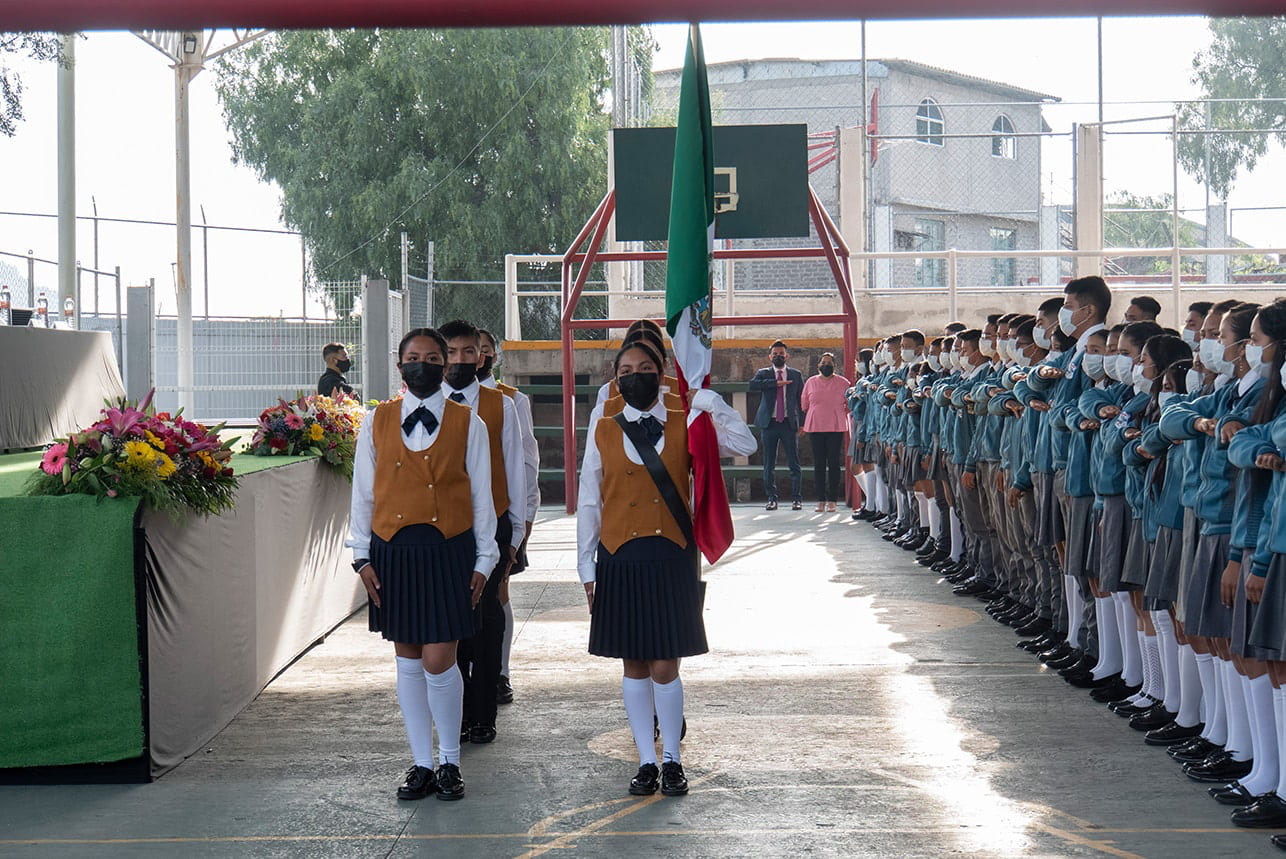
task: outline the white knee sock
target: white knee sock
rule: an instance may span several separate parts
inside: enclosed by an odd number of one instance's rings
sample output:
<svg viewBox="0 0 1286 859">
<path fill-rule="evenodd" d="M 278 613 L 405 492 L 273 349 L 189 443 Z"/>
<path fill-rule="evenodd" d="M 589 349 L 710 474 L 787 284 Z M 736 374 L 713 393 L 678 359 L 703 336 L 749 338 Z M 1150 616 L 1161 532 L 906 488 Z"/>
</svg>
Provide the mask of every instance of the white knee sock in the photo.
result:
<svg viewBox="0 0 1286 859">
<path fill-rule="evenodd" d="M 958 562 L 964 549 L 964 537 L 962 527 L 956 510 L 953 505 L 949 510 L 949 526 L 951 530 L 951 551 L 950 558 L 953 563 Z"/>
<path fill-rule="evenodd" d="M 439 674 L 430 674 L 427 670 L 423 671 L 427 685 L 427 700 L 438 735 L 439 764 L 459 764 L 460 734 L 463 709 L 463 679 L 457 665 L 452 664 L 446 671 Z"/>
<path fill-rule="evenodd" d="M 863 499 L 862 509 L 869 511 L 874 508 L 869 479 L 869 472 L 860 471 L 856 473 L 855 478 L 862 493 Z"/>
<path fill-rule="evenodd" d="M 1180 701 L 1176 723 L 1181 727 L 1193 727 L 1201 722 L 1201 704 L 1203 696 L 1203 680 L 1200 673 L 1200 660 L 1203 655 L 1209 663 L 1208 655 L 1195 653 L 1189 644 L 1178 645 L 1178 671 L 1180 691 Z"/>
<path fill-rule="evenodd" d="M 623 677 L 622 684 L 623 696 L 627 717 L 640 759 L 640 765 L 657 763 L 655 750 L 653 718 L 654 714 L 653 685 L 651 678 L 635 678 Z"/>
<path fill-rule="evenodd" d="M 1286 766 L 1281 766 L 1281 762 L 1286 760 L 1286 690 L 1274 687 L 1272 691 L 1275 714 L 1276 739 L 1278 748 L 1279 775 L 1276 790 L 1279 796 L 1286 796 Z"/>
<path fill-rule="evenodd" d="M 1091 675 L 1096 679 L 1119 673 L 1122 667 L 1122 653 L 1120 635 L 1114 600 L 1110 597 L 1095 597 L 1095 617 L 1098 634 L 1099 657 Z"/>
<path fill-rule="evenodd" d="M 1138 637 L 1143 651 L 1143 657 L 1148 665 L 1148 669 L 1152 676 L 1154 691 L 1153 696 L 1156 700 L 1164 702 L 1166 694 L 1166 679 L 1164 675 L 1159 648 L 1159 643 L 1156 636 L 1148 636 L 1140 630 Z"/>
<path fill-rule="evenodd" d="M 1251 759 L 1253 752 L 1253 737 L 1250 726 L 1246 699 L 1247 695 L 1247 678 L 1240 674 L 1232 662 L 1228 661 L 1224 663 L 1225 685 L 1225 705 L 1227 709 L 1228 737 L 1225 747 L 1233 754 L 1233 760 L 1241 762 Z"/>
<path fill-rule="evenodd" d="M 921 492 L 914 493 L 914 499 L 918 507 L 919 517 L 919 528 L 930 528 L 930 514 L 931 504 L 929 499 Z"/>
<path fill-rule="evenodd" d="M 397 694 L 403 719 L 415 765 L 434 769 L 432 750 L 432 721 L 427 697 L 426 684 L 421 659 L 396 657 L 397 677 Z"/>
<path fill-rule="evenodd" d="M 1207 731 L 1204 735 L 1210 742 L 1222 746 L 1226 745 L 1228 728 L 1227 705 L 1227 700 L 1225 692 L 1226 680 L 1226 674 L 1224 668 L 1227 663 L 1211 653 L 1212 664 L 1213 690 L 1212 700 L 1207 707 Z"/>
<path fill-rule="evenodd" d="M 930 537 L 936 541 L 941 537 L 942 529 L 941 511 L 936 501 L 929 504 L 928 511 L 928 526 L 930 530 Z"/>
<path fill-rule="evenodd" d="M 1135 698 L 1136 703 L 1142 703 L 1146 698 L 1147 706 L 1151 706 L 1154 701 L 1159 699 L 1157 692 L 1160 682 L 1154 675 L 1151 663 L 1147 659 L 1142 659 L 1140 668 L 1142 678 L 1140 692 Z M 1138 630 L 1136 638 L 1141 639 L 1143 632 Z"/>
<path fill-rule="evenodd" d="M 1215 719 L 1216 701 L 1218 694 L 1214 659 L 1210 653 L 1197 653 L 1193 650 L 1200 680 L 1202 694 L 1201 719 L 1205 726 L 1202 733 L 1203 737 L 1210 739 L 1208 732 L 1212 726 Z"/>
<path fill-rule="evenodd" d="M 1064 575 L 1064 590 L 1067 606 L 1068 627 L 1067 641 L 1074 647 L 1080 647 L 1079 639 L 1082 626 L 1083 608 L 1083 599 L 1079 589 L 1079 585 L 1074 576 Z"/>
<path fill-rule="evenodd" d="M 1156 633 L 1155 641 L 1159 648 L 1160 665 L 1164 683 L 1164 704 L 1167 711 L 1178 714 L 1181 706 L 1181 692 L 1179 672 L 1179 652 L 1172 620 L 1167 610 L 1151 611 L 1150 613 Z"/>
<path fill-rule="evenodd" d="M 1122 648 L 1122 679 L 1131 685 L 1137 683 L 1142 674 L 1142 652 L 1140 645 L 1142 639 L 1136 634 L 1138 625 L 1136 616 L 1129 598 L 1129 592 L 1119 592 L 1112 595 L 1116 606 L 1117 620 Z"/>
<path fill-rule="evenodd" d="M 1247 678 L 1246 685 L 1248 693 L 1248 712 L 1253 732 L 1253 764 L 1251 773 L 1238 781 L 1253 795 L 1260 795 L 1276 788 L 1279 776 L 1276 731 L 1276 720 L 1274 712 L 1271 682 L 1266 674 L 1256 678 Z"/>
<path fill-rule="evenodd" d="M 514 616 L 511 602 L 506 602 L 503 606 L 505 621 L 504 633 L 502 638 L 501 653 L 500 674 L 505 677 L 510 677 L 510 659 L 514 629 Z"/>
<path fill-rule="evenodd" d="M 674 680 L 664 684 L 653 682 L 653 695 L 662 741 L 662 762 L 680 762 L 680 740 L 684 715 L 684 693 L 681 678 L 677 676 Z"/>
</svg>

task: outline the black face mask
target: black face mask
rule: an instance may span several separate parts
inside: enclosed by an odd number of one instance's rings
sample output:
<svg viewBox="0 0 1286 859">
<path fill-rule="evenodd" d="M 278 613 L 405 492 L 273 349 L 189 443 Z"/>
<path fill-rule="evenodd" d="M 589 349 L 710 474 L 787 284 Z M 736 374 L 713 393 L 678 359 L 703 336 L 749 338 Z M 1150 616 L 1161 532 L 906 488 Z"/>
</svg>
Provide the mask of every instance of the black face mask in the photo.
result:
<svg viewBox="0 0 1286 859">
<path fill-rule="evenodd" d="M 833 374 L 834 370 L 833 365 L 827 364 L 829 365 L 819 365 L 819 371 L 823 377 L 829 377 Z"/>
<path fill-rule="evenodd" d="M 656 402 L 660 386 L 660 374 L 654 373 L 632 373 L 617 377 L 618 388 L 625 402 L 632 407 L 641 411 L 648 409 Z"/>
<path fill-rule="evenodd" d="M 777 355 L 772 357 L 771 361 L 773 365 L 777 368 L 781 368 L 785 366 L 786 362 L 786 357 L 781 355 Z"/>
<path fill-rule="evenodd" d="M 485 356 L 483 359 L 483 365 L 476 370 L 476 377 L 479 382 L 483 381 L 491 376 L 494 363 L 494 356 Z"/>
<path fill-rule="evenodd" d="M 410 362 L 399 365 L 402 378 L 410 392 L 419 399 L 426 399 L 440 388 L 443 376 L 444 365 L 425 362 Z"/>
<path fill-rule="evenodd" d="M 452 363 L 447 366 L 445 373 L 445 380 L 449 386 L 457 390 L 462 390 L 466 388 L 477 379 L 477 369 L 475 364 L 461 363 Z"/>
<path fill-rule="evenodd" d="M 341 374 L 347 373 L 351 367 L 351 360 L 347 359 L 344 359 L 336 361 L 336 369 Z"/>
</svg>

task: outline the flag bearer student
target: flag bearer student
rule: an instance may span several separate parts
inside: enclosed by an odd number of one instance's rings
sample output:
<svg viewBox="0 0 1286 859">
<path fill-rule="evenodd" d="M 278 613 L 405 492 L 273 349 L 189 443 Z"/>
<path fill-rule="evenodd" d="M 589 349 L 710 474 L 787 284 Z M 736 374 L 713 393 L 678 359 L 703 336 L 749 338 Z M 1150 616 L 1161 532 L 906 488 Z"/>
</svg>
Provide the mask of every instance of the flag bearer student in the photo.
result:
<svg viewBox="0 0 1286 859">
<path fill-rule="evenodd" d="M 1105 342 L 1103 321 L 1110 310 L 1112 295 L 1105 282 L 1097 275 L 1074 279 L 1065 286 L 1063 304 L 1058 311 L 1059 329 L 1074 342 L 1058 362 L 1048 361 L 1025 379 L 1027 394 L 1019 394 L 1025 405 L 1049 409 L 1050 444 L 1053 472 L 1052 489 L 1057 505 L 1055 524 L 1061 519 L 1061 536 L 1064 540 L 1063 561 L 1064 589 L 1068 615 L 1068 641 L 1072 648 L 1063 657 L 1045 662 L 1052 667 L 1092 667 L 1096 644 L 1092 622 L 1087 623 L 1086 609 L 1092 596 L 1088 589 L 1086 566 L 1089 520 L 1094 502 L 1085 473 L 1075 474 L 1068 466 L 1068 452 L 1071 436 L 1065 420 L 1069 411 L 1076 411 L 1079 397 L 1095 381 L 1080 369 L 1093 338 L 1097 354 L 1102 354 Z M 1073 492 L 1069 492 L 1068 481 L 1079 492 L 1075 517 L 1071 516 Z"/>
<path fill-rule="evenodd" d="M 1234 435 L 1228 449 L 1229 464 L 1241 469 L 1237 477 L 1228 566 L 1222 575 L 1220 599 L 1233 610 L 1231 652 L 1243 686 L 1251 732 L 1253 769 L 1221 791 L 1210 791 L 1217 800 L 1227 802 L 1229 794 L 1239 803 L 1255 796 L 1257 800 L 1250 808 L 1232 814 L 1233 822 L 1243 826 L 1280 826 L 1286 824 L 1286 804 L 1277 798 L 1258 800 L 1276 789 L 1279 778 L 1278 734 L 1280 727 L 1274 705 L 1272 683 L 1268 673 L 1268 660 L 1281 661 L 1281 650 L 1252 643 L 1250 633 L 1260 612 L 1272 608 L 1250 600 L 1248 588 L 1260 535 L 1265 529 L 1264 520 L 1271 475 L 1255 463 L 1260 454 L 1270 450 L 1272 424 L 1281 412 L 1280 359 L 1286 334 L 1286 303 L 1279 301 L 1259 309 L 1251 326 L 1250 340 L 1244 348 L 1250 375 L 1266 376 L 1259 401 L 1245 422 L 1247 427 Z M 1236 417 L 1225 421 L 1223 430 L 1236 430 Z"/>
<path fill-rule="evenodd" d="M 474 634 L 473 611 L 501 554 L 494 539 L 496 524 L 491 489 L 491 461 L 486 425 L 466 407 L 446 399 L 441 387 L 448 351 L 446 340 L 434 329 L 416 328 L 400 340 L 398 368 L 408 391 L 400 398 L 383 403 L 363 422 L 356 448 L 348 546 L 354 550 L 354 566 L 369 595 L 369 628 L 395 644 L 398 698 L 414 760 L 397 797 L 416 800 L 433 793 L 440 799 L 460 799 L 465 791 L 459 768 L 459 734 L 463 705 L 463 680 L 457 665 L 457 642 Z M 432 729 L 436 724 L 439 740 L 439 767 L 433 770 Z"/>
<path fill-rule="evenodd" d="M 1265 381 L 1258 372 L 1251 372 L 1244 355 L 1257 305 L 1238 305 L 1223 316 L 1218 341 L 1220 347 L 1210 356 L 1215 370 L 1234 379 L 1212 394 L 1172 406 L 1161 416 L 1161 434 L 1173 443 L 1203 434 L 1209 437 L 1200 464 L 1201 481 L 1195 510 L 1201 525 L 1186 592 L 1185 624 L 1188 634 L 1206 640 L 1214 654 L 1216 669 L 1223 681 L 1222 694 L 1227 730 L 1224 751 L 1210 753 L 1203 761 L 1185 765 L 1185 773 L 1194 780 L 1222 784 L 1251 774 L 1253 744 L 1242 675 L 1238 671 L 1231 655 L 1232 609 L 1222 601 L 1221 587 L 1223 574 L 1240 566 L 1230 561 L 1230 536 L 1235 498 L 1232 491 L 1236 470 L 1227 460 L 1227 445 L 1236 431 L 1249 422 Z"/>
<path fill-rule="evenodd" d="M 526 518 L 523 538 L 519 546 L 516 560 L 500 585 L 499 596 L 505 619 L 504 635 L 502 643 L 497 695 L 497 704 L 508 704 L 513 702 L 513 692 L 510 680 L 510 659 L 514 629 L 513 612 L 509 594 L 509 577 L 520 573 L 528 567 L 527 548 L 541 498 L 538 481 L 540 460 L 538 443 L 534 433 L 534 422 L 530 398 L 517 388 L 497 381 L 493 374 L 493 367 L 500 354 L 500 344 L 492 333 L 485 329 L 479 329 L 481 358 L 478 370 L 479 385 L 497 389 L 513 400 L 522 434 L 526 498 L 525 506 Z"/>
<path fill-rule="evenodd" d="M 498 686 L 505 622 L 498 589 L 515 560 L 525 534 L 527 495 L 522 431 L 514 401 L 495 388 L 480 386 L 477 375 L 480 359 L 480 336 L 477 328 L 464 320 L 453 320 L 439 329 L 448 345 L 446 379 L 449 390 L 443 390 L 449 400 L 470 408 L 485 423 L 489 444 L 490 470 L 490 492 L 497 522 L 495 538 L 501 554 L 474 612 L 475 633 L 461 640 L 458 650 L 458 664 L 464 679 L 464 716 L 459 730 L 461 739 L 484 744 L 495 740 Z"/>
<path fill-rule="evenodd" d="M 668 410 L 659 398 L 661 358 L 651 344 L 641 339 L 623 347 L 614 360 L 617 383 L 626 404 L 617 416 L 599 418 L 588 435 L 582 467 L 577 516 L 578 570 L 591 611 L 589 653 L 623 660 L 622 689 L 627 717 L 640 756 L 640 768 L 628 787 L 631 795 L 684 794 L 689 790 L 679 755 L 684 697 L 678 659 L 707 652 L 697 550 L 691 536 L 689 493 L 691 462 L 687 449 L 687 421 L 683 411 Z M 758 447 L 742 417 L 710 389 L 689 390 L 690 409 L 711 413 L 722 455 L 745 456 Z M 658 720 L 664 753 L 658 770 L 653 731 L 654 711 Z"/>
<path fill-rule="evenodd" d="M 667 358 L 663 331 L 657 323 L 649 319 L 637 319 L 627 327 L 623 342 L 629 342 L 641 335 L 647 337 L 662 354 L 663 359 Z M 669 402 L 673 403 L 672 408 L 681 408 L 681 403 L 678 399 L 679 384 L 677 378 L 666 374 L 666 367 L 661 367 L 661 393 L 671 395 Z M 596 395 L 595 408 L 602 407 L 608 399 L 619 395 L 616 378 L 611 378 L 600 387 Z"/>
</svg>

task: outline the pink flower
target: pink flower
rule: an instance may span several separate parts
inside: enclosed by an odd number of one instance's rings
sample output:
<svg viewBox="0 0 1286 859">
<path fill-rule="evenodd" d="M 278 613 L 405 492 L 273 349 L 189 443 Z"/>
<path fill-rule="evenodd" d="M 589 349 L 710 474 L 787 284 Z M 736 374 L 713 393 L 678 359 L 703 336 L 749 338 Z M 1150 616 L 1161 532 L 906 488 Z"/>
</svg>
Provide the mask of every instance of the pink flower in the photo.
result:
<svg viewBox="0 0 1286 859">
<path fill-rule="evenodd" d="M 60 475 L 66 463 L 67 451 L 67 445 L 63 443 L 56 443 L 45 454 L 40 465 L 41 469 L 48 474 L 53 475 Z"/>
<path fill-rule="evenodd" d="M 303 418 L 294 413 L 286 414 L 285 420 L 286 426 L 291 429 L 301 429 L 304 424 Z"/>
</svg>

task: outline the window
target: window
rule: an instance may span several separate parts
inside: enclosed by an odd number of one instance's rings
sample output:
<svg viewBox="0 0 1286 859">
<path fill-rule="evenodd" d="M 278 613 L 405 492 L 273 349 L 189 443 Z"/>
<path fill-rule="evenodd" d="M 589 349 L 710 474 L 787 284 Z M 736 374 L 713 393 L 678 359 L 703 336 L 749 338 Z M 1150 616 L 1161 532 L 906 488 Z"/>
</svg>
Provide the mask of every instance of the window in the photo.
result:
<svg viewBox="0 0 1286 859">
<path fill-rule="evenodd" d="M 1005 258 L 993 258 L 991 284 L 995 286 L 1007 286 L 1016 284 L 1017 280 L 1016 271 L 1016 258 L 1007 257 Z M 1016 250 L 1016 230 L 1011 228 L 990 228 L 992 250 Z"/>
<path fill-rule="evenodd" d="M 912 250 L 937 251 L 946 251 L 945 234 L 945 222 L 940 220 L 916 218 L 914 224 Z M 946 285 L 946 260 L 941 258 L 914 259 L 914 284 L 920 287 L 942 287 Z"/>
<path fill-rule="evenodd" d="M 926 98 L 920 104 L 916 116 L 916 139 L 920 142 L 933 145 L 942 146 L 945 127 L 943 116 L 938 106 L 932 99 Z"/>
<path fill-rule="evenodd" d="M 1017 139 L 1014 135 L 1015 131 L 1012 123 L 1007 116 L 1003 115 L 998 116 L 993 124 L 992 151 L 992 156 L 1013 160 L 1016 156 L 1016 147 Z"/>
</svg>

